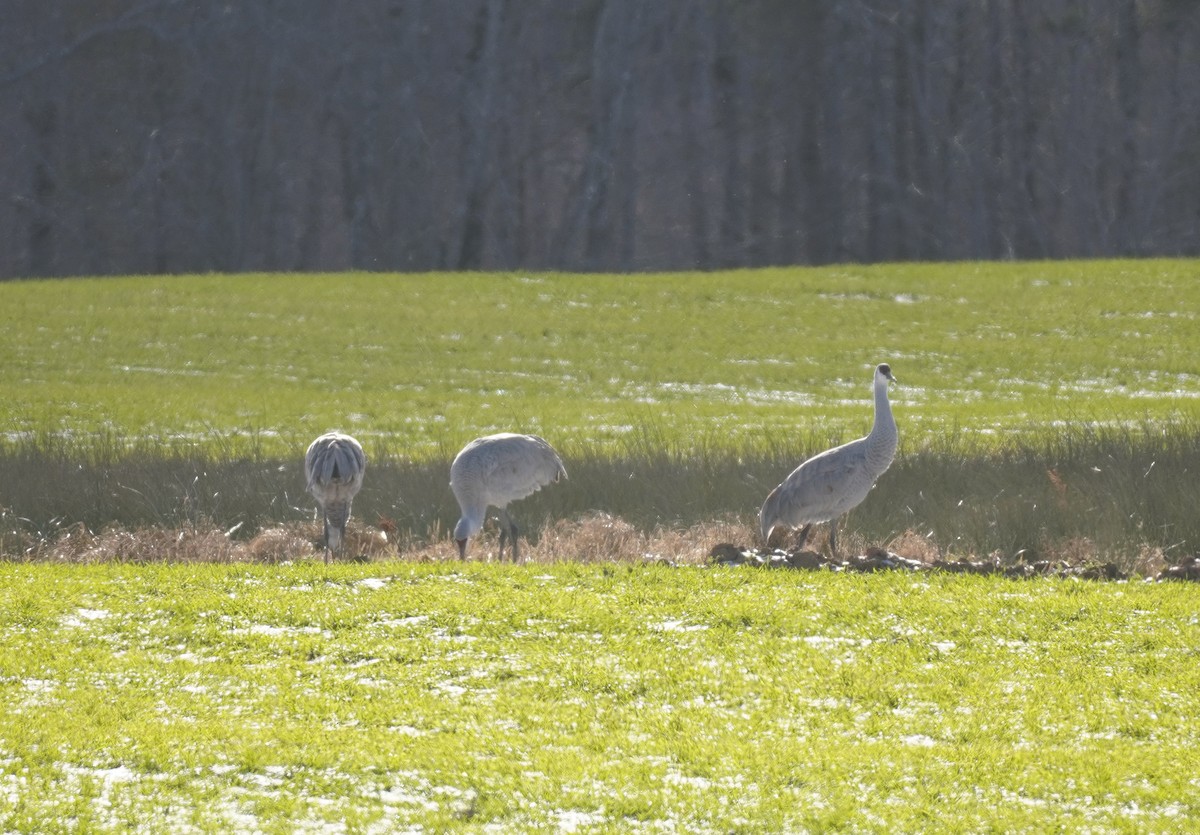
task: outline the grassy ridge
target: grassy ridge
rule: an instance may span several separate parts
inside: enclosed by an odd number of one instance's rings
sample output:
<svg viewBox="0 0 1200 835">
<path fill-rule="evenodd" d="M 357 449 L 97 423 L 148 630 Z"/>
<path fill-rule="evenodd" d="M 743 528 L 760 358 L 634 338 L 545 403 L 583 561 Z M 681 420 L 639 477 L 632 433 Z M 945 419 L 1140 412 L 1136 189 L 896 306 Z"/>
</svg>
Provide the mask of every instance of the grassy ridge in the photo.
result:
<svg viewBox="0 0 1200 835">
<path fill-rule="evenodd" d="M 11 832 L 82 831 L 296 831 L 343 825 L 354 831 L 462 830 L 711 831 L 1172 831 L 1200 815 L 1197 798 L 1200 621 L 1192 587 L 1169 584 L 1086 584 L 898 574 L 866 576 L 600 566 L 392 565 L 382 566 L 0 566 L 0 742 L 0 826 Z"/>
<path fill-rule="evenodd" d="M 906 451 L 950 439 L 992 447 L 1065 424 L 1196 417 L 1197 381 L 1189 347 L 1200 345 L 1196 282 L 1200 269 L 1195 261 L 1117 261 L 1065 263 L 898 265 L 663 275 L 257 275 L 75 280 L 0 284 L 1 421 L 12 432 L 114 433 L 125 439 L 148 438 L 160 446 L 253 447 L 289 455 L 319 432 L 336 425 L 408 458 L 445 457 L 474 435 L 508 427 L 541 432 L 557 441 L 619 453 L 628 436 L 649 424 L 668 443 L 687 446 L 696 437 L 728 448 L 760 450 L 794 434 L 825 437 L 859 433 L 870 420 L 864 405 L 872 364 L 888 359 L 904 385 L 893 392 Z"/>
</svg>

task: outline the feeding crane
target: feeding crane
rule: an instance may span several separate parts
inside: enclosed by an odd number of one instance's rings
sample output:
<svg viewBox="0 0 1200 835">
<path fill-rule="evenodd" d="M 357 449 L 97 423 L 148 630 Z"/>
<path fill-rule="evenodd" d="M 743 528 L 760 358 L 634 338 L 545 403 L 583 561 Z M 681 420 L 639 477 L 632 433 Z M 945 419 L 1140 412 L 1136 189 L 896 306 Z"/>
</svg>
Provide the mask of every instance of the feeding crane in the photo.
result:
<svg viewBox="0 0 1200 835">
<path fill-rule="evenodd" d="M 359 442 L 349 435 L 338 432 L 330 432 L 320 436 L 308 447 L 305 458 L 305 472 L 308 490 L 316 500 L 320 508 L 324 523 L 325 561 L 329 562 L 331 553 L 338 553 L 342 546 L 353 499 L 362 487 L 366 464 L 365 455 Z"/>
<path fill-rule="evenodd" d="M 511 540 L 512 560 L 518 560 L 518 529 L 507 509 L 508 503 L 521 499 L 567 475 L 561 459 L 548 442 L 538 436 L 510 433 L 501 433 L 478 438 L 467 444 L 456 456 L 451 467 L 451 486 L 461 510 L 461 516 L 453 531 L 461 559 L 465 557 L 468 538 L 481 531 L 489 504 L 499 509 L 501 521 L 498 558 L 502 559 L 506 537 Z"/>
</svg>

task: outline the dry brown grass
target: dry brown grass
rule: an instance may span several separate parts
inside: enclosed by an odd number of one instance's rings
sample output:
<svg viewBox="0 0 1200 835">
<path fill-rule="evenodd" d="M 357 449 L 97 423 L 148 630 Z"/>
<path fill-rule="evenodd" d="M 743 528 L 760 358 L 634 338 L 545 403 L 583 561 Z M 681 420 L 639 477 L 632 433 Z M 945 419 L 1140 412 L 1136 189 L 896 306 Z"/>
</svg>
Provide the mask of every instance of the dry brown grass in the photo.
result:
<svg viewBox="0 0 1200 835">
<path fill-rule="evenodd" d="M 291 522 L 266 527 L 248 538 L 212 524 L 126 529 L 112 525 L 95 533 L 80 523 L 59 530 L 53 537 L 39 538 L 8 525 L 0 535 L 0 559 L 82 564 L 108 562 L 282 563 L 290 561 L 323 559 L 320 524 L 315 522 Z M 617 516 L 596 512 L 551 522 L 521 541 L 521 563 L 551 563 L 566 560 L 585 562 L 666 562 L 677 565 L 709 564 L 714 547 L 726 543 L 735 550 L 754 550 L 758 539 L 753 520 L 728 518 L 685 527 L 657 526 L 647 531 Z M 439 528 L 429 540 L 420 540 L 380 516 L 372 526 L 352 519 L 346 534 L 346 546 L 337 561 L 404 560 L 414 562 L 450 562 L 459 560 L 456 545 Z M 852 530 L 844 533 L 841 549 L 850 556 L 880 549 L 928 566 L 942 560 L 975 559 L 977 555 L 948 552 L 927 536 L 908 528 L 883 543 L 870 542 Z M 1037 559 L 1062 566 L 1086 566 L 1111 561 L 1112 555 L 1102 554 L 1094 541 L 1085 537 L 1072 537 L 1043 545 Z M 1126 555 L 1124 561 L 1133 575 L 1157 577 L 1169 566 L 1162 549 L 1144 545 L 1136 555 Z M 490 519 L 482 533 L 470 542 L 468 560 L 494 562 L 498 549 L 498 528 Z M 807 547 L 820 553 L 828 548 L 828 525 L 816 526 Z M 1000 563 L 995 553 L 987 558 Z"/>
<path fill-rule="evenodd" d="M 1132 572 L 1137 575 L 1150 577 L 1159 576 L 1167 569 L 1168 565 L 1162 548 L 1142 545 L 1133 562 Z"/>
<path fill-rule="evenodd" d="M 261 562 L 275 563 L 293 559 L 302 554 L 317 553 L 307 531 L 297 531 L 294 526 L 286 527 L 280 526 L 264 530 L 247 543 L 246 549 L 253 560 Z"/>
<path fill-rule="evenodd" d="M 712 545 L 733 537 L 745 537 L 751 535 L 749 526 L 732 521 L 718 521 L 682 528 L 658 526 L 648 531 L 640 530 L 625 520 L 603 513 L 594 513 L 572 520 L 559 520 L 542 531 L 528 558 L 533 561 L 550 562 L 562 559 L 564 554 L 581 561 L 591 562 L 663 560 L 678 564 L 697 564 L 705 562 Z"/>
<path fill-rule="evenodd" d="M 80 523 L 63 530 L 52 540 L 37 542 L 19 555 L 7 554 L 3 556 L 28 560 L 85 564 L 105 562 L 236 562 L 249 560 L 244 543 L 238 543 L 221 530 L 191 527 L 174 529 L 160 528 L 144 528 L 132 531 L 113 526 L 94 533 Z"/>
<path fill-rule="evenodd" d="M 886 550 L 906 558 L 930 564 L 944 556 L 941 549 L 927 537 L 921 535 L 910 528 L 895 537 L 886 544 Z"/>
<path fill-rule="evenodd" d="M 0 541 L 0 558 L 16 561 L 38 561 L 72 563 L 123 562 L 251 562 L 270 563 L 323 558 L 320 524 L 307 522 L 273 525 L 246 539 L 212 525 L 190 525 L 176 528 L 142 527 L 131 531 L 113 525 L 95 533 L 80 523 L 58 531 L 52 538 L 40 539 L 14 530 Z M 663 560 L 678 564 L 706 563 L 711 546 L 721 541 L 750 540 L 752 526 L 731 519 L 683 528 L 658 527 L 646 532 L 620 518 L 599 512 L 548 524 L 530 538 L 521 538 L 521 562 L 548 563 L 568 559 L 586 562 Z M 347 529 L 345 549 L 338 559 L 363 561 L 394 559 L 422 562 L 457 561 L 458 551 L 449 534 L 423 541 L 397 534 L 388 519 L 378 519 L 378 525 L 361 525 L 353 519 Z M 468 560 L 495 561 L 499 530 L 491 523 L 470 543 Z"/>
<path fill-rule="evenodd" d="M 550 563 L 565 560 L 591 562 L 667 561 L 676 564 L 702 564 L 708 561 L 708 553 L 714 544 L 734 538 L 745 539 L 751 535 L 751 527 L 743 522 L 721 520 L 685 528 L 658 526 L 649 531 L 640 529 L 624 519 L 604 513 L 588 513 L 573 519 L 561 519 L 548 524 L 529 538 L 522 536 L 520 542 L 521 563 Z M 458 559 L 456 548 L 448 536 L 428 543 L 411 543 L 408 548 L 397 550 L 401 559 L 421 561 L 452 561 Z M 468 560 L 496 561 L 499 542 L 498 529 L 489 522 L 481 534 L 469 541 Z"/>
</svg>

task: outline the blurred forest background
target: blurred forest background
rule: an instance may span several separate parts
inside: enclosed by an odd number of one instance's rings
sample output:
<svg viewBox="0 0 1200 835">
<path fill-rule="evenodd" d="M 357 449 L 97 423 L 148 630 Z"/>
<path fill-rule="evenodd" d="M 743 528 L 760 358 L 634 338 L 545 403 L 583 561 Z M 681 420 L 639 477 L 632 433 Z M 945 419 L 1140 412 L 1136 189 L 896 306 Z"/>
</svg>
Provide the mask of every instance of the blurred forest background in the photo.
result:
<svg viewBox="0 0 1200 835">
<path fill-rule="evenodd" d="M 630 271 L 866 261 L 1200 254 L 1200 3 L 1195 0 L 553 0 L 3 0 L 0 20 L 0 277 L 183 271 L 529 269 Z"/>
</svg>

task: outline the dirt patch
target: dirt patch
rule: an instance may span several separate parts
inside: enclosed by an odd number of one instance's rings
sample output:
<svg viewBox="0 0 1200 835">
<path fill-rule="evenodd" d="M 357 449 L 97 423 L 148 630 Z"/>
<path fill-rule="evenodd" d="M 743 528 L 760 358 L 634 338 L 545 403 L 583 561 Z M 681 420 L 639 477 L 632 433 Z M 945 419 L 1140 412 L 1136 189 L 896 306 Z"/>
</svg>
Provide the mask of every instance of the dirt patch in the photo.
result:
<svg viewBox="0 0 1200 835">
<path fill-rule="evenodd" d="M 1191 556 L 1161 571 L 1156 579 L 1161 580 L 1178 580 L 1200 582 L 1200 556 Z"/>
<path fill-rule="evenodd" d="M 1061 559 L 1004 565 L 997 557 L 986 559 L 945 559 L 938 557 L 924 559 L 905 556 L 877 547 L 867 548 L 864 554 L 839 559 L 806 549 L 789 550 L 741 547 L 731 543 L 722 543 L 713 547 L 709 555 L 711 564 L 728 567 L 745 566 L 770 569 L 823 570 L 865 573 L 890 570 L 943 572 L 983 575 L 998 575 L 1011 578 L 1053 577 L 1092 580 L 1126 580 L 1140 576 L 1158 581 L 1173 580 L 1200 582 L 1200 556 L 1188 557 L 1153 574 L 1139 575 L 1125 571 L 1114 563 L 1091 560 L 1083 549 L 1076 552 L 1076 560 Z"/>
</svg>

